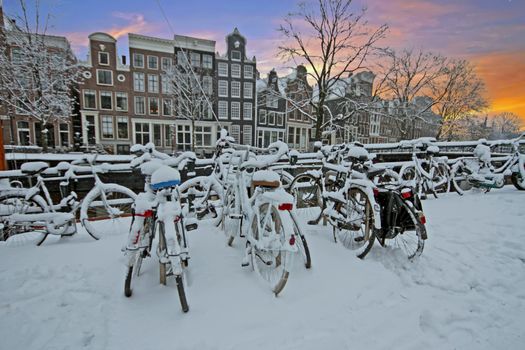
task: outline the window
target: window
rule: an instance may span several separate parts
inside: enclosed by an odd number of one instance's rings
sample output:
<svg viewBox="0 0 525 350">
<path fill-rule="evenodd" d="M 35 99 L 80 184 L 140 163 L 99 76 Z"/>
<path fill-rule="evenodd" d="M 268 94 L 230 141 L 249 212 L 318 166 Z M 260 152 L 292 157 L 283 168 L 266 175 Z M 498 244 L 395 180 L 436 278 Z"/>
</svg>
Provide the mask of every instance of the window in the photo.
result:
<svg viewBox="0 0 525 350">
<path fill-rule="evenodd" d="M 211 55 L 203 54 L 202 57 L 202 67 L 205 68 L 212 69 L 213 67 L 213 60 Z"/>
<path fill-rule="evenodd" d="M 209 95 L 211 95 L 213 92 L 213 80 L 211 76 L 203 76 L 203 82 L 202 86 L 204 91 Z"/>
<path fill-rule="evenodd" d="M 139 73 L 135 72 L 133 73 L 134 81 L 134 91 L 143 92 L 145 91 L 145 74 L 143 73 Z"/>
<path fill-rule="evenodd" d="M 102 85 L 113 85 L 112 74 L 113 72 L 110 70 L 106 70 L 100 69 L 98 70 L 97 71 L 97 84 Z"/>
<path fill-rule="evenodd" d="M 149 99 L 148 97 L 149 107 L 149 114 L 152 115 L 158 115 L 159 113 L 159 99 L 150 97 Z"/>
<path fill-rule="evenodd" d="M 190 57 L 191 65 L 195 67 L 200 67 L 200 54 L 195 52 L 191 52 L 190 55 Z"/>
<path fill-rule="evenodd" d="M 144 68 L 144 55 L 142 54 L 134 53 L 133 56 L 133 66 L 137 68 Z"/>
<path fill-rule="evenodd" d="M 22 62 L 22 56 L 21 49 L 19 48 L 11 48 L 11 59 L 13 63 L 17 64 Z"/>
<path fill-rule="evenodd" d="M 171 88 L 172 84 L 171 80 L 167 77 L 166 76 L 162 76 L 161 79 L 161 83 L 162 93 L 166 94 L 170 94 L 171 92 Z"/>
<path fill-rule="evenodd" d="M 165 147 L 171 147 L 173 143 L 173 128 L 175 128 L 171 125 L 164 125 Z"/>
<path fill-rule="evenodd" d="M 119 111 L 128 111 L 128 94 L 126 93 L 120 92 L 116 92 L 116 110 Z"/>
<path fill-rule="evenodd" d="M 109 53 L 105 52 L 100 52 L 98 53 L 99 63 L 101 65 L 109 65 Z"/>
<path fill-rule="evenodd" d="M 232 64 L 231 67 L 231 77 L 236 78 L 240 78 L 241 76 L 241 66 L 238 64 Z"/>
<path fill-rule="evenodd" d="M 59 126 L 59 130 L 60 144 L 61 146 L 68 147 L 69 145 L 69 124 L 63 123 L 62 122 Z"/>
<path fill-rule="evenodd" d="M 148 74 L 148 92 L 153 93 L 157 93 L 159 92 L 158 75 L 154 75 Z"/>
<path fill-rule="evenodd" d="M 188 61 L 188 59 L 186 53 L 183 51 L 181 50 L 177 52 L 177 61 L 178 65 L 186 65 Z"/>
<path fill-rule="evenodd" d="M 162 125 L 160 124 L 153 124 L 153 141 L 155 146 L 162 146 Z"/>
<path fill-rule="evenodd" d="M 161 62 L 162 66 L 162 70 L 167 71 L 171 69 L 172 65 L 172 58 L 164 57 L 162 57 Z"/>
<path fill-rule="evenodd" d="M 240 119 L 240 102 L 231 102 L 231 119 Z"/>
<path fill-rule="evenodd" d="M 177 137 L 176 141 L 177 149 L 182 150 L 190 150 L 191 148 L 191 135 L 190 126 L 188 125 L 177 125 Z"/>
<path fill-rule="evenodd" d="M 224 80 L 219 80 L 218 85 L 218 96 L 221 97 L 228 97 L 228 81 Z"/>
<path fill-rule="evenodd" d="M 276 113 L 277 124 L 278 126 L 282 126 L 283 124 L 283 113 Z"/>
<path fill-rule="evenodd" d="M 84 102 L 84 106 L 82 106 L 86 109 L 96 109 L 96 91 L 94 90 L 83 90 L 83 94 L 84 98 L 83 100 Z"/>
<path fill-rule="evenodd" d="M 246 120 L 252 120 L 252 103 L 243 103 L 243 119 Z"/>
<path fill-rule="evenodd" d="M 222 77 L 227 77 L 228 75 L 228 63 L 223 62 L 219 62 L 218 65 L 218 75 Z"/>
<path fill-rule="evenodd" d="M 235 142 L 239 143 L 240 141 L 240 126 L 238 125 L 231 125 L 230 130 L 230 135 L 234 138 Z"/>
<path fill-rule="evenodd" d="M 100 107 L 101 109 L 110 110 L 112 109 L 112 92 L 102 91 L 100 93 Z"/>
<path fill-rule="evenodd" d="M 275 112 L 273 111 L 268 111 L 268 124 L 271 125 L 275 125 Z"/>
<path fill-rule="evenodd" d="M 231 59 L 234 60 L 239 60 L 237 61 L 241 60 L 241 52 L 236 50 L 232 50 L 231 53 Z"/>
<path fill-rule="evenodd" d="M 196 126 L 195 129 L 195 142 L 196 146 L 201 147 L 207 147 L 211 146 L 212 129 L 211 126 Z"/>
<path fill-rule="evenodd" d="M 143 145 L 149 142 L 150 142 L 149 131 L 149 123 L 136 123 L 135 126 L 135 142 L 139 144 L 143 144 Z"/>
<path fill-rule="evenodd" d="M 135 114 L 145 115 L 145 97 L 140 96 L 136 96 L 138 97 L 135 97 Z"/>
<path fill-rule="evenodd" d="M 208 120 L 212 119 L 212 107 L 211 103 L 208 103 L 208 101 L 202 101 L 202 114 L 203 118 Z"/>
<path fill-rule="evenodd" d="M 266 98 L 266 107 L 273 108 L 277 108 L 278 106 L 278 97 L 274 95 L 267 95 Z"/>
<path fill-rule="evenodd" d="M 117 117 L 117 138 L 120 139 L 127 139 L 129 138 L 128 127 L 128 118 L 126 117 Z"/>
<path fill-rule="evenodd" d="M 19 121 L 17 122 L 18 134 L 18 140 L 19 144 L 25 146 L 25 145 L 29 145 L 30 141 L 30 135 L 29 122 L 25 121 Z"/>
<path fill-rule="evenodd" d="M 243 128 L 243 144 L 248 145 L 252 145 L 252 126 L 250 125 L 244 125 Z"/>
<path fill-rule="evenodd" d="M 163 103 L 162 114 L 164 116 L 171 116 L 172 112 L 172 100 L 170 99 L 163 99 Z"/>
<path fill-rule="evenodd" d="M 266 118 L 267 114 L 265 109 L 261 109 L 260 111 L 259 109 L 259 123 L 262 124 L 266 124 Z"/>
<path fill-rule="evenodd" d="M 243 94 L 244 98 L 248 99 L 252 99 L 253 97 L 253 83 L 249 82 L 244 82 L 244 90 Z"/>
<path fill-rule="evenodd" d="M 148 55 L 148 68 L 151 69 L 158 69 L 158 57 L 156 56 L 152 56 Z"/>
<path fill-rule="evenodd" d="M 253 77 L 253 66 L 249 65 L 245 65 L 244 68 L 244 78 L 247 79 L 252 79 Z"/>
<path fill-rule="evenodd" d="M 111 116 L 101 116 L 102 122 L 102 138 L 107 139 L 112 139 L 114 138 L 113 125 L 113 117 Z"/>
<path fill-rule="evenodd" d="M 228 119 L 228 102 L 226 101 L 219 101 L 218 104 L 218 118 L 221 119 Z"/>
<path fill-rule="evenodd" d="M 236 81 L 232 81 L 231 84 L 231 97 L 234 97 L 239 98 L 240 96 L 240 82 Z"/>
</svg>

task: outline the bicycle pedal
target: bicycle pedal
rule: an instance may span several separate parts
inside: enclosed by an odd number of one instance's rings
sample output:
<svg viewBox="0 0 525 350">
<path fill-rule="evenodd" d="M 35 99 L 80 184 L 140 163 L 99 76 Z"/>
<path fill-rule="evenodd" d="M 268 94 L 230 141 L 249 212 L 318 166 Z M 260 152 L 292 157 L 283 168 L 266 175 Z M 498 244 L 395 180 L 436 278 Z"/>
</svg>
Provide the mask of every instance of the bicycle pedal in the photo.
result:
<svg viewBox="0 0 525 350">
<path fill-rule="evenodd" d="M 242 217 L 242 214 L 229 214 L 229 218 L 232 219 L 242 219 L 243 215 Z"/>
<path fill-rule="evenodd" d="M 244 260 L 241 264 L 241 267 L 246 267 L 250 266 L 250 262 L 244 262 Z"/>
</svg>

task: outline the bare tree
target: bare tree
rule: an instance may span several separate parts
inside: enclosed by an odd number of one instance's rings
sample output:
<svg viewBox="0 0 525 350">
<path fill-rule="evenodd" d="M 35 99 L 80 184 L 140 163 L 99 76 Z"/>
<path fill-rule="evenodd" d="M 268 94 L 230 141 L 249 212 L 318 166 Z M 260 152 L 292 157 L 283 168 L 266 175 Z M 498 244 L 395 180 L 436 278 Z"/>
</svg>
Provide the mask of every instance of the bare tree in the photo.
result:
<svg viewBox="0 0 525 350">
<path fill-rule="evenodd" d="M 509 112 L 504 112 L 497 115 L 492 118 L 492 132 L 490 137 L 494 139 L 501 139 L 513 137 L 519 134 L 522 123 L 520 117 L 516 114 Z"/>
<path fill-rule="evenodd" d="M 192 134 L 191 143 L 191 150 L 195 152 L 196 144 L 196 122 L 207 119 L 209 120 L 213 119 L 213 113 L 212 103 L 214 95 L 213 92 L 213 79 L 211 75 L 207 75 L 204 70 L 194 69 L 189 60 L 190 52 L 183 51 L 178 56 L 178 61 L 173 65 L 164 71 L 162 78 L 167 84 L 168 94 L 174 101 L 174 106 L 170 106 L 173 116 L 191 121 L 191 130 Z"/>
<path fill-rule="evenodd" d="M 399 119 L 395 124 L 398 128 L 402 138 L 413 137 L 414 128 L 418 120 L 424 120 L 424 115 L 432 110 L 444 97 L 447 93 L 447 86 L 440 85 L 446 75 L 448 60 L 444 56 L 430 52 L 411 49 L 405 49 L 398 52 L 394 50 L 384 50 L 377 64 L 378 77 L 375 89 L 377 95 L 393 100 L 395 113 L 387 116 Z"/>
<path fill-rule="evenodd" d="M 450 139 L 454 137 L 454 132 L 458 127 L 458 122 L 462 119 L 469 118 L 483 111 L 488 107 L 488 103 L 485 97 L 485 85 L 482 79 L 478 77 L 472 64 L 465 60 L 458 59 L 456 60 L 450 60 L 445 69 L 444 75 L 441 80 L 436 85 L 434 89 L 439 95 L 441 89 L 444 93 L 436 103 L 435 108 L 436 113 L 441 116 L 441 124 L 436 138 Z"/>
<path fill-rule="evenodd" d="M 314 110 L 315 120 L 315 139 L 320 140 L 322 131 L 322 126 L 325 121 L 326 105 L 326 99 L 332 87 L 340 78 L 364 67 L 367 58 L 374 49 L 377 41 L 384 37 L 387 28 L 385 24 L 377 28 L 373 28 L 365 21 L 366 8 L 356 14 L 352 8 L 352 0 L 318 0 L 315 6 L 311 6 L 305 3 L 301 3 L 297 12 L 291 13 L 284 19 L 284 23 L 278 29 L 284 39 L 284 43 L 279 46 L 279 53 L 282 59 L 306 65 L 309 76 L 318 89 L 317 96 L 309 101 Z"/>
<path fill-rule="evenodd" d="M 76 100 L 72 90 L 79 82 L 81 70 L 74 57 L 67 41 L 63 38 L 47 35 L 49 14 L 42 23 L 39 10 L 39 2 L 35 1 L 34 19 L 30 14 L 25 0 L 19 0 L 21 15 L 16 18 L 16 26 L 14 20 L 4 31 L 0 31 L 0 101 L 14 114 L 28 115 L 41 123 L 42 131 L 39 135 L 43 149 L 47 151 L 47 126 L 58 121 L 69 121 L 72 113 L 72 109 Z"/>
</svg>

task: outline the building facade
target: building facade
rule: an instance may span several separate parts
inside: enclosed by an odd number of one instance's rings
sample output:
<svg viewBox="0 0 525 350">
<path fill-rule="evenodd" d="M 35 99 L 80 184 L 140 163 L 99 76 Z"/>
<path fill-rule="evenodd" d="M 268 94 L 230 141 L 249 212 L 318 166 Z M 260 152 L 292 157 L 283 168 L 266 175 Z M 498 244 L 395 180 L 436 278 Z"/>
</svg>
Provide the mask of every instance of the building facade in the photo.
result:
<svg viewBox="0 0 525 350">
<path fill-rule="evenodd" d="M 109 153 L 127 153 L 131 144 L 152 142 L 161 150 L 170 152 L 194 149 L 202 153 L 208 153 L 212 151 L 221 128 L 226 128 L 239 143 L 252 145 L 255 133 L 255 83 L 256 61 L 246 57 L 246 40 L 236 28 L 227 38 L 227 52 L 221 55 L 215 51 L 215 41 L 177 35 L 171 40 L 129 33 L 129 61 L 118 55 L 114 38 L 104 33 L 94 33 L 89 36 L 90 42 L 88 59 L 84 64 L 84 82 L 80 88 L 80 118 L 83 144 L 102 145 Z M 182 94 L 177 83 L 168 72 L 173 72 L 176 68 L 179 75 L 196 81 L 196 88 L 203 92 L 203 97 L 199 104 L 197 113 L 187 113 L 181 100 Z"/>
<path fill-rule="evenodd" d="M 284 87 L 275 70 L 271 70 L 268 74 L 267 78 L 257 80 L 257 141 L 256 145 L 259 147 L 268 147 L 269 144 L 278 140 L 284 141 L 286 130 L 286 110 L 287 106 Z"/>
</svg>

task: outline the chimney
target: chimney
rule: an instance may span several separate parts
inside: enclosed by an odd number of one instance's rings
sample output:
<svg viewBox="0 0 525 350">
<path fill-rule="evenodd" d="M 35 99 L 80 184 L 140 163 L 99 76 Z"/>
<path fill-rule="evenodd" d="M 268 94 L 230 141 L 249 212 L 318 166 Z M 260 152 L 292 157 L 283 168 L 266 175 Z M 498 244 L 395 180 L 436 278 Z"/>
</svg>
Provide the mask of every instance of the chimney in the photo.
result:
<svg viewBox="0 0 525 350">
<path fill-rule="evenodd" d="M 123 65 L 126 65 L 126 55 L 122 55 L 122 60 L 121 60 Z"/>
</svg>

